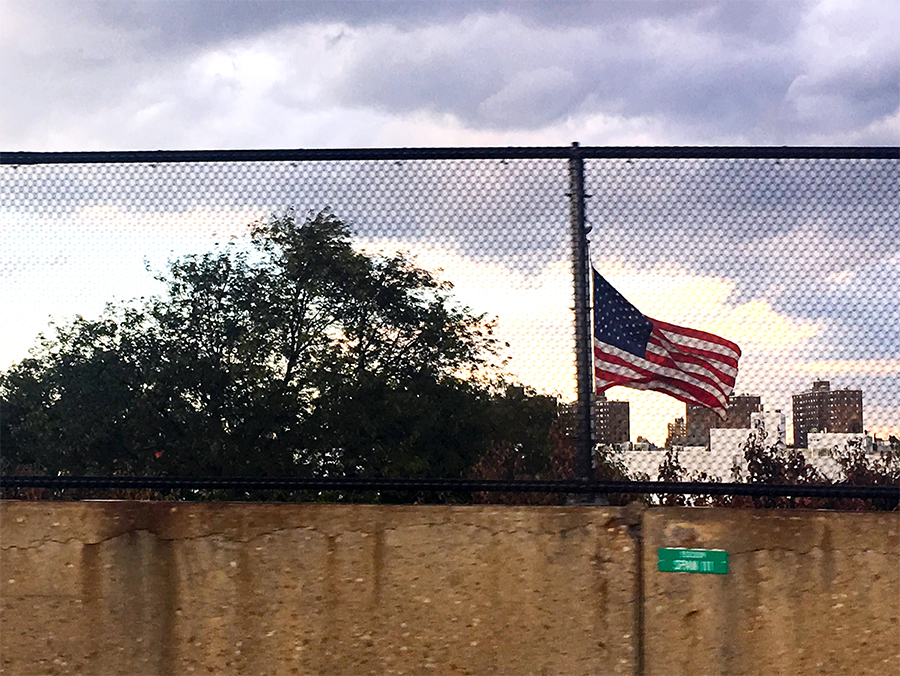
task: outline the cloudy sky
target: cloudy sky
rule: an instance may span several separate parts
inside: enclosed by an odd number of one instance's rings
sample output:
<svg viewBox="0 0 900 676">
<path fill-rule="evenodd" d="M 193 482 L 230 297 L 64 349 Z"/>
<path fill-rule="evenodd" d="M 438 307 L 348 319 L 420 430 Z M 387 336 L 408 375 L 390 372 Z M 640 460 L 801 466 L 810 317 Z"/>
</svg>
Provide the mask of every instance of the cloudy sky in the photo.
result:
<svg viewBox="0 0 900 676">
<path fill-rule="evenodd" d="M 900 9 L 894 0 L 793 0 L 553 2 L 402 1 L 320 2 L 169 0 L 3 0 L 0 4 L 0 62 L 4 102 L 0 116 L 0 148 L 11 150 L 403 146 L 454 145 L 659 144 L 759 144 L 896 145 L 899 139 Z"/>
<path fill-rule="evenodd" d="M 900 6 L 894 0 L 546 2 L 303 2 L 0 0 L 0 151 L 557 145 L 899 145 L 900 134 Z M 739 390 L 762 394 L 770 408 L 790 409 L 790 396 L 820 377 L 866 391 L 866 428 L 900 435 L 900 308 L 900 248 L 897 244 L 897 167 L 762 166 L 739 170 L 711 162 L 691 169 L 671 164 L 656 170 L 588 168 L 594 262 L 641 310 L 654 317 L 718 331 L 745 347 Z M 99 189 L 90 173 L 62 177 L 51 169 L 17 174 L 26 194 L 0 203 L 0 369 L 21 358 L 51 317 L 98 313 L 106 300 L 152 292 L 142 261 L 163 267 L 167 256 L 206 249 L 269 209 L 286 205 L 271 194 L 242 199 L 167 193 L 160 206 L 141 211 L 122 197 L 136 181 L 125 171 Z M 414 252 L 422 266 L 444 271 L 466 303 L 499 316 L 517 352 L 518 377 L 545 390 L 566 393 L 571 386 L 570 300 L 564 247 L 554 246 L 566 238 L 564 188 L 549 164 L 544 178 L 528 190 L 552 210 L 499 214 L 527 229 L 476 252 L 477 226 L 466 225 L 503 195 L 503 182 L 481 203 L 460 210 L 453 231 L 442 232 L 449 208 L 436 197 L 429 211 L 391 211 L 392 223 L 360 233 L 360 246 Z M 616 390 L 614 396 L 633 399 L 633 432 L 663 441 L 666 423 L 684 408 L 657 395 Z M 286 201 L 316 208 L 325 199 L 365 229 L 373 213 L 352 204 L 339 177 L 319 200 L 288 190 Z M 38 189 L 83 181 L 94 185 L 73 201 L 57 189 L 52 199 Z M 689 179 L 704 201 L 669 188 Z M 497 170 L 485 167 L 458 177 L 461 186 Z M 736 207 L 722 209 L 721 184 Z M 11 169 L 4 168 L 4 187 L 12 186 Z M 291 180 L 274 172 L 272 184 Z M 771 196 L 763 186 L 783 186 Z"/>
</svg>

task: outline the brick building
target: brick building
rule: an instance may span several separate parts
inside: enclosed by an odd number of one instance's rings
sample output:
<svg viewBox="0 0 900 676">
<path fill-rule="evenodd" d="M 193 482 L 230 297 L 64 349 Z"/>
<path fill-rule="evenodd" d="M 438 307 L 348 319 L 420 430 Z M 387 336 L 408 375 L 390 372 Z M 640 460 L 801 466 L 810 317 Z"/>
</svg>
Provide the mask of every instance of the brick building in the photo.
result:
<svg viewBox="0 0 900 676">
<path fill-rule="evenodd" d="M 596 443 L 605 444 L 616 444 L 630 441 L 630 404 L 626 401 L 607 400 L 604 394 L 599 394 L 595 400 L 594 405 L 594 439 Z"/>
<path fill-rule="evenodd" d="M 684 417 L 677 417 L 674 422 L 666 424 L 668 432 L 665 444 L 665 448 L 669 449 L 678 446 L 684 445 L 686 437 L 686 425 Z"/>
<path fill-rule="evenodd" d="M 794 446 L 805 449 L 808 444 L 808 436 L 810 432 L 846 433 L 863 433 L 862 391 L 849 389 L 831 390 L 829 381 L 822 380 L 813 382 L 813 389 L 792 396 Z"/>
</svg>

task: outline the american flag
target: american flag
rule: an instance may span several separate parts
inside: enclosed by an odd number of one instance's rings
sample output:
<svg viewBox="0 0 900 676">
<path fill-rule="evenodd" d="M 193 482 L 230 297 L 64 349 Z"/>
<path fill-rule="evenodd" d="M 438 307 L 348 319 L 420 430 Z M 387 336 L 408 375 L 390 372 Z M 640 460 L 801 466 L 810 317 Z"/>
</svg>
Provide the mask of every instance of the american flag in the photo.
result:
<svg viewBox="0 0 900 676">
<path fill-rule="evenodd" d="M 686 403 L 697 404 L 714 410 L 724 419 L 729 395 L 733 392 L 741 350 L 735 343 L 707 332 L 681 327 L 646 317 L 607 282 L 597 271 L 593 271 L 594 366 L 596 392 L 600 393 L 616 385 L 660 391 Z"/>
</svg>

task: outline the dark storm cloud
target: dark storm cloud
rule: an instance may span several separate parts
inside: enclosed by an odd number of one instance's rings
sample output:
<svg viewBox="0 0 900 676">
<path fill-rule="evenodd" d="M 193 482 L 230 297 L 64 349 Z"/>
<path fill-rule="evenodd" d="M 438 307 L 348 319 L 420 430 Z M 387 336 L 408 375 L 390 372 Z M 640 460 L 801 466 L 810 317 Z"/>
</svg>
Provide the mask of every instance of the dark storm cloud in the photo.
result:
<svg viewBox="0 0 900 676">
<path fill-rule="evenodd" d="M 825 132 L 848 126 L 858 119 L 869 120 L 877 119 L 896 111 L 900 105 L 900 61 L 885 61 L 881 63 L 869 63 L 865 68 L 843 69 L 825 76 L 818 81 L 800 77 L 796 82 L 796 92 L 816 104 L 818 108 L 805 116 L 804 126 Z"/>
<path fill-rule="evenodd" d="M 243 0 L 150 0 L 139 2 L 114 1 L 99 3 L 98 14 L 105 23 L 128 30 L 145 31 L 145 43 L 154 49 L 166 50 L 205 47 L 229 40 L 249 37 L 286 25 L 335 21 L 355 26 L 383 23 L 409 27 L 423 23 L 451 19 L 474 9 L 479 4 L 471 2 L 428 3 L 424 2 L 334 1 L 272 1 L 250 2 Z"/>
<path fill-rule="evenodd" d="M 691 2 L 671 0 L 639 2 L 603 1 L 577 1 L 548 2 L 544 0 L 453 0 L 445 2 L 426 0 L 264 0 L 257 2 L 237 0 L 144 0 L 137 2 L 114 1 L 97 3 L 97 17 L 106 23 L 131 30 L 150 29 L 148 40 L 166 48 L 214 44 L 220 41 L 256 35 L 272 28 L 300 23 L 339 22 L 355 27 L 384 24 L 404 29 L 456 21 L 469 15 L 483 13 L 505 13 L 521 17 L 530 24 L 543 27 L 592 25 L 598 22 L 621 23 L 644 17 L 672 18 L 709 11 L 711 25 L 721 23 L 742 33 L 760 21 L 729 21 L 715 3 L 704 0 Z M 749 1 L 745 3 L 757 11 L 762 8 L 776 9 L 779 17 L 786 13 L 779 6 L 793 3 Z M 784 22 L 780 20 L 768 24 L 766 28 L 783 27 Z"/>
<path fill-rule="evenodd" d="M 667 261 L 685 245 L 681 238 L 700 244 L 707 241 L 717 246 L 696 246 L 699 257 L 730 249 L 724 243 L 762 245 L 782 240 L 799 229 L 813 227 L 823 240 L 838 244 L 844 240 L 863 242 L 871 255 L 885 256 L 900 247 L 893 237 L 900 214 L 897 195 L 898 163 L 890 160 L 696 160 L 660 159 L 656 160 L 586 160 L 587 188 L 592 197 L 588 205 L 588 218 L 602 229 L 614 228 L 630 234 L 627 240 L 633 248 L 663 232 L 667 236 L 644 255 Z"/>
<path fill-rule="evenodd" d="M 517 16 L 530 25 L 539 27 L 621 25 L 647 19 L 670 20 L 693 18 L 706 29 L 734 36 L 767 42 L 777 41 L 788 37 L 800 21 L 805 2 L 785 2 L 781 0 L 743 0 L 739 2 L 717 2 L 713 0 L 647 0 L 640 2 L 581 0 L 453 0 L 446 2 L 423 0 L 265 0 L 258 2 L 243 0 L 146 0 L 138 2 L 97 2 L 97 16 L 101 21 L 128 29 L 151 29 L 150 38 L 170 47 L 182 44 L 203 45 L 257 34 L 276 27 L 298 23 L 339 22 L 356 27 L 387 23 L 403 29 L 455 21 L 472 14 L 501 13 Z"/>
<path fill-rule="evenodd" d="M 676 120 L 682 124 L 699 128 L 715 126 L 720 131 L 735 133 L 746 132 L 765 125 L 775 116 L 793 79 L 789 66 L 779 57 L 762 54 L 737 55 L 727 53 L 712 61 L 675 60 L 667 55 L 640 63 L 615 63 L 599 64 L 590 81 L 597 88 L 587 91 L 587 95 L 600 94 L 605 104 L 601 107 L 623 115 L 657 115 Z"/>
<path fill-rule="evenodd" d="M 413 161 L 371 161 L 73 165 L 0 166 L 0 209 L 24 220 L 38 216 L 76 222 L 81 210 L 112 207 L 103 217 L 115 219 L 120 214 L 182 214 L 197 209 L 250 211 L 279 215 L 292 208 L 300 218 L 328 208 L 362 240 L 395 240 L 430 246 L 437 242 L 476 261 L 501 263 L 525 274 L 538 274 L 545 265 L 568 259 L 571 251 L 568 197 L 568 173 L 566 160 L 422 160 Z"/>
<path fill-rule="evenodd" d="M 777 0 L 750 1 L 707 3 L 706 11 L 702 12 L 701 26 L 707 31 L 722 34 L 725 39 L 739 47 L 749 41 L 773 45 L 789 39 L 798 28 L 803 19 L 804 12 L 811 2 L 804 2 Z"/>
<path fill-rule="evenodd" d="M 829 129 L 834 134 L 875 120 L 897 109 L 898 86 L 896 58 L 882 56 L 888 66 L 866 69 L 862 77 L 853 77 L 862 66 L 849 67 L 850 78 L 808 73 L 818 55 L 805 53 L 794 44 L 804 18 L 805 3 L 726 2 L 722 3 L 596 3 L 578 6 L 577 20 L 549 20 L 535 33 L 536 10 L 531 3 L 505 14 L 488 14 L 483 22 L 473 22 L 450 42 L 423 31 L 397 31 L 372 42 L 334 86 L 333 96 L 351 105 L 374 105 L 388 111 L 406 112 L 419 109 L 452 113 L 471 126 L 492 129 L 537 128 L 581 112 L 628 116 L 654 116 L 686 129 L 698 137 L 745 136 L 783 141 L 793 128 L 809 130 L 809 123 L 792 108 L 789 92 L 805 101 L 828 92 L 830 105 L 813 118 L 835 113 Z"/>
</svg>

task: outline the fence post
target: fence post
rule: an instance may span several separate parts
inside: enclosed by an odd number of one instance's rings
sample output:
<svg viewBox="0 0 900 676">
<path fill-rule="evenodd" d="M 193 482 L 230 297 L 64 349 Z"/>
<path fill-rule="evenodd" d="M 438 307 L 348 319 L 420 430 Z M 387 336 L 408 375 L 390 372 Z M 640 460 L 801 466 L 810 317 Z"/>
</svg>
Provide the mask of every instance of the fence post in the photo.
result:
<svg viewBox="0 0 900 676">
<path fill-rule="evenodd" d="M 573 142 L 569 162 L 570 186 L 570 218 L 572 231 L 576 346 L 577 401 L 575 406 L 574 437 L 576 445 L 576 459 L 575 464 L 576 478 L 588 480 L 593 479 L 592 462 L 592 434 L 591 405 L 593 392 L 592 335 L 589 290 L 589 263 L 585 210 L 584 163 L 578 142 Z"/>
</svg>

